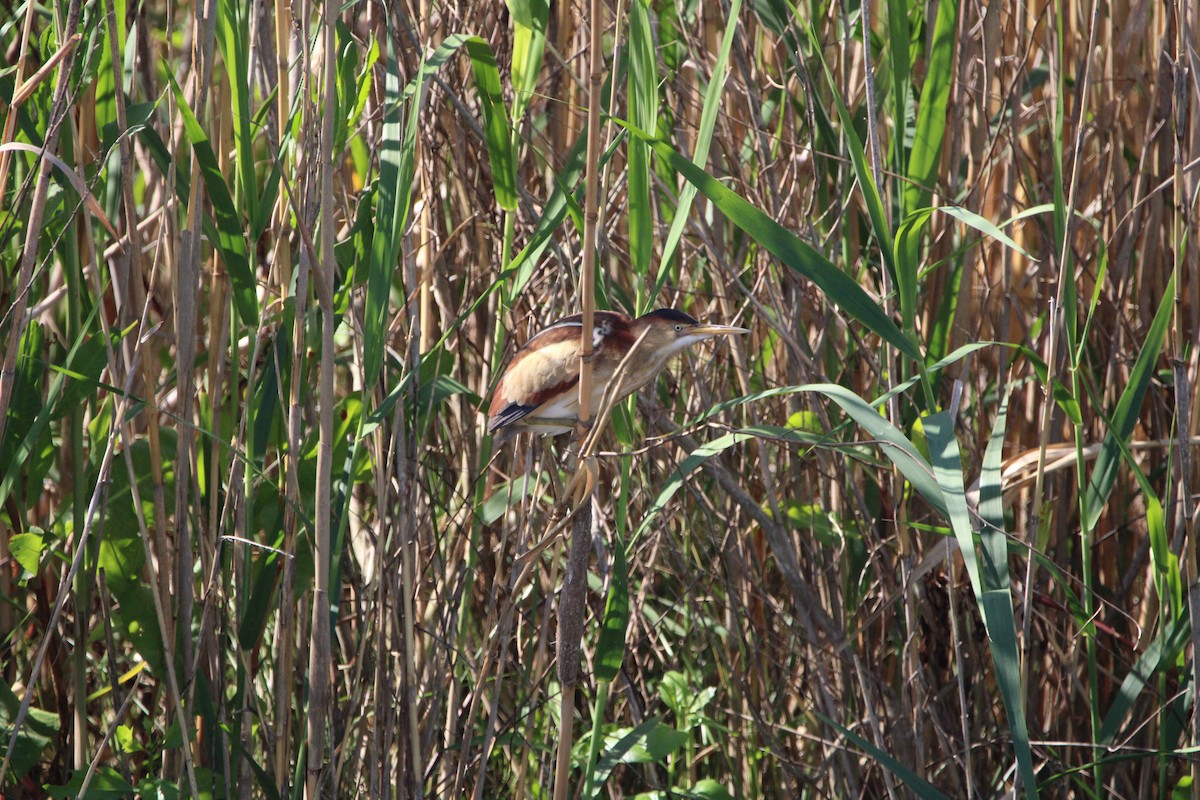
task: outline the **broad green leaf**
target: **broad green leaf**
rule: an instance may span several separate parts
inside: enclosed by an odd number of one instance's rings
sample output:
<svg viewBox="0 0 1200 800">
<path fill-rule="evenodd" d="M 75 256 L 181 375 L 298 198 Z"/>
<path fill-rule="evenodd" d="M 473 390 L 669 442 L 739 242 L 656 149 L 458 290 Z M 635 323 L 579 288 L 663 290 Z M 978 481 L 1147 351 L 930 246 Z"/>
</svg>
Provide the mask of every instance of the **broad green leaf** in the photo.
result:
<svg viewBox="0 0 1200 800">
<path fill-rule="evenodd" d="M 15 695 L 7 682 L 0 679 L 0 760 L 9 756 L 10 767 L 9 778 L 19 779 L 28 773 L 52 744 L 58 741 L 60 729 L 60 715 L 32 706 L 25 716 L 23 724 L 17 732 L 14 741 L 12 734 L 12 723 L 19 715 L 21 699 Z M 7 750 L 12 741 L 11 757 Z"/>
<path fill-rule="evenodd" d="M 8 541 L 8 548 L 11 555 L 24 570 L 33 575 L 37 575 L 41 557 L 46 546 L 43 537 L 40 533 L 28 532 L 14 535 Z"/>
<path fill-rule="evenodd" d="M 68 783 L 61 786 L 44 786 L 46 794 L 53 798 L 83 798 L 83 800 L 121 800 L 129 796 L 134 789 L 112 766 L 100 766 L 92 776 L 85 794 L 83 784 L 87 770 L 77 770 Z"/>
</svg>

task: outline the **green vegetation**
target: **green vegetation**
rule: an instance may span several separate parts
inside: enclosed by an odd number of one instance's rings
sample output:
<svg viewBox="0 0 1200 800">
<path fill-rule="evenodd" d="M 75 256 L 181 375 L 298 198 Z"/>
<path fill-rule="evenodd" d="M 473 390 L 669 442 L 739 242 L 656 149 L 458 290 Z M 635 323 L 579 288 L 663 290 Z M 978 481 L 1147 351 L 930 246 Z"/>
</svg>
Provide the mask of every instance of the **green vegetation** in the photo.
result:
<svg viewBox="0 0 1200 800">
<path fill-rule="evenodd" d="M 1182 797 L 1200 791 L 1198 520 L 1200 273 L 1196 252 L 1200 109 L 1195 55 L 1198 19 L 1169 5 L 823 3 L 618 0 L 593 20 L 587 2 L 201 3 L 54 0 L 8 5 L 0 21 L 0 775 L 0 796 L 21 797 L 696 797 Z M 599 306 L 636 314 L 662 305 L 753 332 L 684 356 L 658 383 L 616 409 L 601 441 L 578 689 L 565 692 L 554 662 L 565 548 L 555 545 L 524 574 L 514 560 L 558 521 L 572 468 L 525 439 L 501 446 L 485 435 L 485 404 L 508 355 L 538 328 L 581 307 L 584 282 Z M 593 283 L 584 272 L 587 175 L 598 189 Z M 590 87 L 600 133 L 587 148 Z M 555 747 L 563 740 L 568 778 L 555 778 Z"/>
</svg>

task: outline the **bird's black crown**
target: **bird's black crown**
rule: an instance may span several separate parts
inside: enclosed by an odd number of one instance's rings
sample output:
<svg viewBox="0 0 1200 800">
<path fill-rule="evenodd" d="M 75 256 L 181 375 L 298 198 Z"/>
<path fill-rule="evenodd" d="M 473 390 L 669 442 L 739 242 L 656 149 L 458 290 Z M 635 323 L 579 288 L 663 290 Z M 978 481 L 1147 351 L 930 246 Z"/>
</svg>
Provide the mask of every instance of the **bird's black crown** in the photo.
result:
<svg viewBox="0 0 1200 800">
<path fill-rule="evenodd" d="M 690 325 L 694 325 L 699 324 L 697 320 L 687 314 L 677 310 L 668 308 L 662 308 L 648 313 L 644 317 L 651 318 L 657 318 L 669 322 L 682 323 Z"/>
</svg>

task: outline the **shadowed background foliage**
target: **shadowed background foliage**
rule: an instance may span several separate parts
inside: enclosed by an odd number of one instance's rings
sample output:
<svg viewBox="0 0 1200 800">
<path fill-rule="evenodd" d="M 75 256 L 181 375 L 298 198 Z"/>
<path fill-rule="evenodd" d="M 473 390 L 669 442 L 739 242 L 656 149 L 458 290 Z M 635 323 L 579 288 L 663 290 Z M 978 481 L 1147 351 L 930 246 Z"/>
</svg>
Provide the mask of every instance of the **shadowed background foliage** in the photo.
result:
<svg viewBox="0 0 1200 800">
<path fill-rule="evenodd" d="M 753 332 L 683 357 L 664 378 L 616 410 L 604 442 L 571 790 L 588 797 L 1187 796 L 1193 791 L 1195 642 L 1197 362 L 1197 17 L 1178 3 L 710 2 L 618 0 L 600 15 L 603 111 L 597 305 L 636 314 L 662 305 Z M 560 727 L 554 648 L 561 551 L 542 558 L 531 582 L 518 583 L 512 560 L 552 523 L 559 462 L 526 441 L 493 447 L 481 412 L 507 355 L 543 325 L 578 310 L 589 25 L 586 3 L 294 2 L 30 2 L 0 8 L 2 135 L 0 161 L 0 747 L 3 796 L 407 796 L 548 797 Z"/>
</svg>

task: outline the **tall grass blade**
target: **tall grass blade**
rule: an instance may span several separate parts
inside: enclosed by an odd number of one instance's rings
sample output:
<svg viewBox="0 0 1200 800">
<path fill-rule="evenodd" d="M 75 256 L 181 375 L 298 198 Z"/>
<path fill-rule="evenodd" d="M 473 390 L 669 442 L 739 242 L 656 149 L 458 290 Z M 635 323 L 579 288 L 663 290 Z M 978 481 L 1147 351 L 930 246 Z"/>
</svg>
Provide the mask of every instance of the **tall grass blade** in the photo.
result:
<svg viewBox="0 0 1200 800">
<path fill-rule="evenodd" d="M 960 453 L 949 412 L 943 411 L 924 418 L 924 427 L 935 476 L 945 498 L 947 515 L 964 561 L 989 639 L 997 678 L 1007 715 L 1022 784 L 1026 795 L 1035 799 L 1038 795 L 1020 678 L 1020 659 L 1017 643 L 1015 618 L 1009 589 L 984 583 L 977 555 L 970 515 L 965 496 Z M 997 448 L 996 437 L 1002 438 L 1004 415 L 999 418 L 988 449 Z M 1001 558 L 993 552 L 995 544 L 993 540 L 989 545 L 989 560 L 995 570 Z M 1002 560 L 1007 563 L 1006 552 Z"/>
<path fill-rule="evenodd" d="M 396 272 L 400 256 L 402 239 L 411 203 L 411 194 L 414 175 L 415 140 L 422 90 L 418 90 L 408 107 L 407 126 L 401 94 L 401 81 L 399 67 L 389 36 L 385 71 L 384 94 L 384 114 L 374 232 L 368 263 L 364 319 L 364 388 L 370 390 L 375 384 L 382 366 L 386 337 L 387 314 L 392 278 Z"/>
<path fill-rule="evenodd" d="M 909 52 L 912 35 L 909 17 L 909 5 L 901 0 L 886 0 L 889 42 L 888 46 L 891 69 L 890 81 L 893 104 L 893 159 L 898 175 L 902 172 L 908 150 L 908 124 L 911 107 L 910 66 Z M 901 210 L 901 220 L 907 215 Z"/>
<path fill-rule="evenodd" d="M 212 201 L 211 206 L 219 235 L 214 244 L 222 259 L 230 278 L 234 303 L 243 321 L 252 326 L 258 325 L 258 311 L 255 278 L 251 270 L 242 223 L 236 211 L 233 199 L 207 135 L 187 104 L 185 97 L 167 62 L 162 61 L 160 73 L 170 85 L 184 123 L 184 132 L 200 165 L 204 185 Z"/>
<path fill-rule="evenodd" d="M 658 66 L 649 10 L 646 0 L 630 0 L 628 46 L 629 68 L 627 75 L 629 112 L 633 123 L 643 130 L 655 131 L 658 123 Z M 635 137 L 628 141 L 627 193 L 629 240 L 629 253 L 635 275 L 644 276 L 648 272 L 653 252 L 654 220 L 650 188 L 651 174 L 649 160 L 650 149 L 646 142 Z"/>
<path fill-rule="evenodd" d="M 516 162 L 513 150 L 512 131 L 505 109 L 501 84 L 496 60 L 490 45 L 481 37 L 474 36 L 464 39 L 471 62 L 482 115 L 492 173 L 493 191 L 500 208 L 509 211 L 515 210 L 518 202 L 516 172 Z"/>
<path fill-rule="evenodd" d="M 707 163 L 716 121 L 724 98 L 723 91 L 726 82 L 728 59 L 737 29 L 736 22 L 740 14 L 742 0 L 732 0 L 726 26 L 711 78 L 706 89 L 692 162 L 702 170 Z M 671 225 L 664 243 L 658 269 L 657 285 L 646 301 L 652 300 L 658 293 L 669 274 L 669 266 L 683 233 L 698 188 L 693 183 L 687 182 L 680 191 Z M 641 126 L 645 131 L 654 129 Z"/>
<path fill-rule="evenodd" d="M 1146 333 L 1143 345 L 1120 397 L 1088 484 L 1086 494 L 1087 517 L 1084 523 L 1084 531 L 1093 531 L 1105 509 L 1105 505 L 1115 483 L 1120 462 L 1122 445 L 1126 447 L 1136 425 L 1144 396 L 1151 381 L 1172 315 L 1174 290 L 1174 275 L 1172 274 L 1150 327 Z"/>
<path fill-rule="evenodd" d="M 958 4 L 952 0 L 938 3 L 925 80 L 921 91 L 907 173 L 908 181 L 904 183 L 901 195 L 901 209 L 902 217 L 922 208 L 928 207 L 932 198 L 932 187 L 936 182 L 940 169 L 943 139 L 947 126 L 946 110 L 954 77 L 953 65 L 957 26 Z"/>
<path fill-rule="evenodd" d="M 842 725 L 818 713 L 817 717 L 836 730 L 848 740 L 868 754 L 903 782 L 916 796 L 925 800 L 948 800 L 948 798 L 934 786 L 926 781 L 887 752 L 873 745 L 865 739 Z"/>
<path fill-rule="evenodd" d="M 805 276 L 820 288 L 833 303 L 912 359 L 918 360 L 920 355 L 916 347 L 855 281 L 812 247 L 721 183 L 709 173 L 698 167 L 664 142 L 626 122 L 616 120 L 633 135 L 650 143 L 657 154 L 694 185 L 720 209 L 730 221 L 749 234 L 760 245 L 780 259 L 787 266 Z"/>
<path fill-rule="evenodd" d="M 514 95 L 512 105 L 512 118 L 514 125 L 522 119 L 536 88 L 543 60 L 549 11 L 549 0 L 505 0 L 514 25 L 511 79 Z"/>
<path fill-rule="evenodd" d="M 248 20 L 249 4 L 243 5 L 237 0 L 220 0 L 217 42 L 229 76 L 230 107 L 236 153 L 238 197 L 241 202 L 239 207 L 246 219 L 258 220 L 258 199 L 255 165 L 249 68 L 249 25 Z"/>
</svg>

